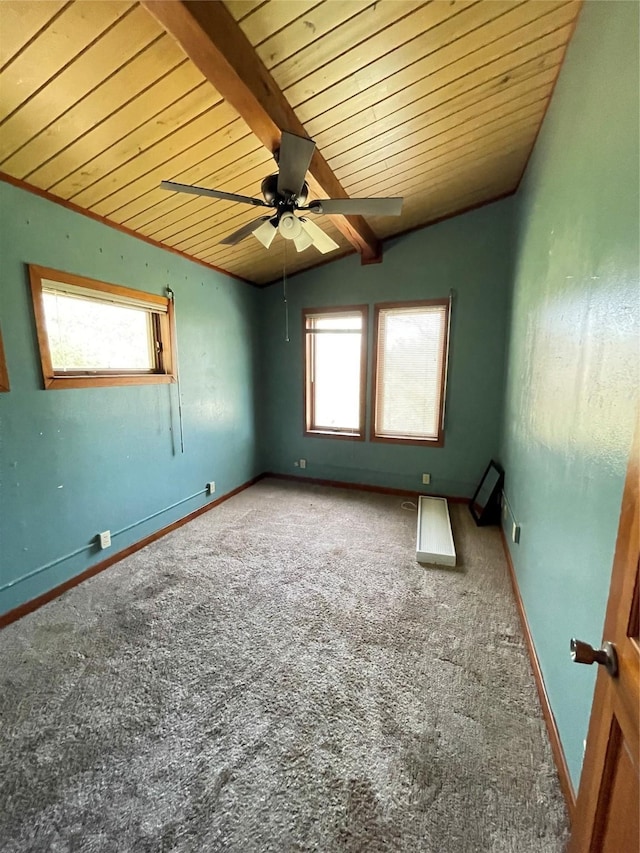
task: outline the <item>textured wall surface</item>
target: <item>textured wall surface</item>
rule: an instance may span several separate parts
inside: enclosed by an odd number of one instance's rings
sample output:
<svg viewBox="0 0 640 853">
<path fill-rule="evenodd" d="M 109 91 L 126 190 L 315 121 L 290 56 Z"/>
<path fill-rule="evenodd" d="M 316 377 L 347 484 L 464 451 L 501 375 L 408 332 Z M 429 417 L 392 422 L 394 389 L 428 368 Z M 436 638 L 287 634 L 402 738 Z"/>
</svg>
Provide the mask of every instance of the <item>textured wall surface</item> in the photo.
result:
<svg viewBox="0 0 640 853">
<path fill-rule="evenodd" d="M 584 8 L 529 168 L 517 197 L 386 243 L 384 264 L 362 267 L 354 256 L 293 278 L 288 284 L 289 342 L 285 342 L 285 313 L 280 284 L 259 292 L 0 182 L 0 316 L 12 391 L 0 396 L 0 613 L 74 576 L 106 555 L 93 544 L 97 531 L 109 528 L 118 551 L 205 503 L 204 484 L 213 478 L 221 495 L 263 470 L 419 490 L 422 472 L 432 473 L 432 492 L 469 496 L 490 457 L 499 455 L 507 470 L 506 493 L 523 535 L 511 554 L 574 784 L 579 778 L 595 672 L 569 663 L 568 644 L 572 634 L 595 644 L 600 639 L 638 385 L 638 180 L 638 3 L 588 2 Z M 302 307 L 443 297 L 455 290 L 445 447 L 432 449 L 303 437 Z M 42 391 L 25 264 L 32 262 L 161 294 L 167 283 L 176 292 L 185 452 L 180 447 L 177 387 L 165 386 Z M 372 331 L 370 325 L 367 412 L 369 421 Z M 309 460 L 305 473 L 293 465 L 300 457 Z"/>
<path fill-rule="evenodd" d="M 210 499 L 203 492 L 207 481 L 216 480 L 218 495 L 226 493 L 260 472 L 255 449 L 254 389 L 257 358 L 254 350 L 257 290 L 248 286 L 122 234 L 19 189 L 0 182 L 1 235 L 0 318 L 12 391 L 0 395 L 0 614 L 68 579 L 91 565 L 194 510 Z M 159 294 L 169 285 L 175 291 L 184 431 L 184 454 L 181 450 L 177 387 L 165 385 L 43 391 L 26 266 L 30 262 Z M 94 544 L 96 533 L 107 528 L 112 532 L 112 549 L 102 552 Z M 134 524 L 133 528 L 117 535 L 117 531 Z"/>
<path fill-rule="evenodd" d="M 507 495 L 516 520 L 522 525 L 520 545 L 511 545 L 514 565 L 574 785 L 578 782 L 595 678 L 594 669 L 570 664 L 569 640 L 572 635 L 597 645 L 601 638 L 623 485 L 637 401 L 639 359 L 638 74 L 638 3 L 589 2 L 585 5 L 528 171 L 517 196 L 519 224 L 514 276 L 504 435 Z"/>
<path fill-rule="evenodd" d="M 504 346 L 510 275 L 510 229 L 512 210 L 510 199 L 385 243 L 383 264 L 362 266 L 355 255 L 292 278 L 287 285 L 290 342 L 285 342 L 285 314 L 282 283 L 273 285 L 261 294 L 265 369 L 263 376 L 263 457 L 270 471 L 292 474 L 300 472 L 293 462 L 301 457 L 307 460 L 306 476 L 416 490 L 422 489 L 421 473 L 432 474 L 431 492 L 470 497 L 489 459 L 498 452 L 503 386 Z M 451 341 L 444 448 L 428 448 L 303 436 L 303 379 L 304 375 L 301 308 L 364 303 L 370 305 L 367 428 L 370 422 L 371 358 L 373 339 L 373 305 L 377 302 L 447 297 L 451 289 L 455 290 L 451 328 Z"/>
</svg>

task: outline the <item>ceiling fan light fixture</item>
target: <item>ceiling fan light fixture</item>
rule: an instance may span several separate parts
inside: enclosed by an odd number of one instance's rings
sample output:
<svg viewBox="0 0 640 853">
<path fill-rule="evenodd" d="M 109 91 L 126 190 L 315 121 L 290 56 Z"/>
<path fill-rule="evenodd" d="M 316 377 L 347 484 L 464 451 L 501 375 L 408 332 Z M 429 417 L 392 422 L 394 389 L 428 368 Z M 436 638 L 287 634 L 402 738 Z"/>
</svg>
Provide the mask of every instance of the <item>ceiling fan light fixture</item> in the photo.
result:
<svg viewBox="0 0 640 853">
<path fill-rule="evenodd" d="M 281 234 L 285 239 L 294 240 L 303 233 L 302 225 L 298 219 L 292 212 L 285 212 L 280 218 L 278 228 Z"/>
<path fill-rule="evenodd" d="M 275 237 L 277 232 L 277 228 L 271 220 L 267 220 L 255 230 L 254 229 L 253 234 L 265 248 L 269 248 Z"/>
<path fill-rule="evenodd" d="M 303 217 L 299 221 L 302 228 L 309 236 L 312 240 L 313 245 L 320 253 L 324 254 L 339 248 L 339 244 L 337 243 L 327 234 L 312 221 Z"/>
<path fill-rule="evenodd" d="M 268 250 L 278 230 L 283 238 L 294 242 L 298 253 L 311 246 L 324 255 L 341 247 L 308 217 L 295 215 L 307 211 L 314 215 L 345 216 L 397 216 L 401 214 L 403 201 L 402 197 L 386 198 L 342 198 L 314 199 L 308 203 L 309 186 L 305 179 L 315 153 L 315 143 L 309 138 L 282 131 L 279 149 L 274 154 L 279 171 L 264 178 L 261 184 L 263 199 L 255 198 L 225 191 L 162 180 L 160 185 L 164 190 L 194 194 L 220 200 L 276 209 L 269 216 L 243 226 L 221 240 L 219 244 L 235 246 L 252 233 Z"/>
<path fill-rule="evenodd" d="M 306 231 L 302 230 L 298 236 L 294 238 L 294 243 L 297 251 L 301 252 L 313 245 L 313 239 Z"/>
</svg>

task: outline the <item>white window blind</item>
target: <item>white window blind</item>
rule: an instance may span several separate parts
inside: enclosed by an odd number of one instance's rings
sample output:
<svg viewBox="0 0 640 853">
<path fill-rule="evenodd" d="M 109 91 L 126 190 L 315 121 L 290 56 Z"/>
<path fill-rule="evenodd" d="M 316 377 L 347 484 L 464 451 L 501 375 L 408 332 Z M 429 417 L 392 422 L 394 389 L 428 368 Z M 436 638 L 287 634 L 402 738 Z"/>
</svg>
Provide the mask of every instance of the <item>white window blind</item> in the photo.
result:
<svg viewBox="0 0 640 853">
<path fill-rule="evenodd" d="M 99 303 L 111 303 L 156 313 L 168 313 L 168 302 L 166 298 L 143 293 L 139 297 L 119 292 L 119 288 L 95 282 L 95 286 L 84 286 L 61 281 L 54 281 L 43 278 L 41 283 L 42 293 L 62 294 L 87 300 L 93 300 Z"/>
<path fill-rule="evenodd" d="M 441 418 L 445 368 L 448 309 L 447 302 L 414 306 L 379 308 L 377 332 L 377 359 L 375 399 L 375 435 L 382 438 L 438 441 L 441 435 Z"/>
</svg>

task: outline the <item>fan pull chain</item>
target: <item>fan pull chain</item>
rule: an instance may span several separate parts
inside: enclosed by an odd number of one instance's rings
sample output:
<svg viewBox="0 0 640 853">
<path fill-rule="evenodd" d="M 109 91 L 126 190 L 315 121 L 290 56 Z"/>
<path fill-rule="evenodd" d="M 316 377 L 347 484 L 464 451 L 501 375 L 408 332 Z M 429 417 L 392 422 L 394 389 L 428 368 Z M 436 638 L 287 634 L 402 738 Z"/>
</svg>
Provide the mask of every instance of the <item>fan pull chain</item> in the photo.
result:
<svg viewBox="0 0 640 853">
<path fill-rule="evenodd" d="M 449 297 L 449 306 L 447 321 L 447 329 L 446 333 L 447 337 L 447 347 L 445 355 L 444 379 L 441 424 L 441 428 L 444 430 L 447 398 L 447 385 L 449 365 L 450 341 L 451 318 L 453 307 L 453 302 L 455 294 L 454 290 L 450 288 Z"/>
<path fill-rule="evenodd" d="M 175 334 L 174 346 L 175 352 L 175 365 L 177 381 L 178 412 L 179 418 L 181 454 L 184 454 L 184 441 L 183 420 L 180 375 L 177 335 Z M 168 298 L 173 302 L 174 318 L 174 324 L 177 325 L 175 295 L 171 288 L 167 285 L 166 290 Z"/>
<path fill-rule="evenodd" d="M 287 242 L 285 239 L 284 244 L 283 269 L 283 298 L 285 313 L 285 342 L 290 343 L 289 332 L 289 316 L 286 285 L 286 260 Z"/>
</svg>

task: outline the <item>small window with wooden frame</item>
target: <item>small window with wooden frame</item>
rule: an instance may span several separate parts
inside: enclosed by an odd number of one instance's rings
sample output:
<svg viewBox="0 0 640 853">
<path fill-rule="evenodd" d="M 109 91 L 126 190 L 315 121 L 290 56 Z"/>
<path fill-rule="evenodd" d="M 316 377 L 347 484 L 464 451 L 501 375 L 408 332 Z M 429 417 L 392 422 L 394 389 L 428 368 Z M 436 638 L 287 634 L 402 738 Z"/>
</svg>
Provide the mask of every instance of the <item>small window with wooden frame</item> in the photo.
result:
<svg viewBox="0 0 640 853">
<path fill-rule="evenodd" d="M 10 390 L 9 379 L 4 350 L 2 336 L 0 331 L 0 392 L 6 392 Z"/>
<path fill-rule="evenodd" d="M 363 440 L 365 436 L 365 399 L 366 377 L 367 327 L 368 309 L 366 305 L 303 309 L 303 327 L 305 363 L 305 435 L 358 440 Z"/>
<path fill-rule="evenodd" d="M 82 277 L 30 264 L 29 272 L 42 371 L 45 389 L 79 388 L 124 385 L 168 383 L 176 380 L 175 341 L 173 303 L 169 298 Z"/>
<path fill-rule="evenodd" d="M 372 441 L 440 446 L 444 444 L 443 418 L 447 365 L 450 303 L 448 299 L 399 303 L 382 303 L 375 305 L 375 328 L 371 436 Z"/>
</svg>

